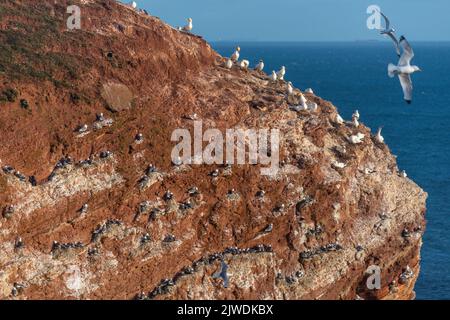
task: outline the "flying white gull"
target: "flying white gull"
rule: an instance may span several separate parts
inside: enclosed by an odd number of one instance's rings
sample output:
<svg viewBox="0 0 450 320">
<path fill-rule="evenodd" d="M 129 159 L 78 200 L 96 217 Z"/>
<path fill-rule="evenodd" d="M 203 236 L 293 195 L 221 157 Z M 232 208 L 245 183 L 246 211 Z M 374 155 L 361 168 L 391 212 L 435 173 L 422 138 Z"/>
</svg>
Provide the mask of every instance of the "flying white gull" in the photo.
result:
<svg viewBox="0 0 450 320">
<path fill-rule="evenodd" d="M 280 80 L 284 80 L 284 77 L 286 73 L 286 69 L 285 66 L 282 66 L 280 70 L 277 73 L 277 78 Z"/>
<path fill-rule="evenodd" d="M 412 100 L 412 96 L 413 88 L 412 84 L 411 75 L 413 73 L 422 70 L 417 66 L 410 64 L 414 56 L 414 53 L 410 45 L 404 36 L 402 36 L 399 43 L 403 50 L 403 52 L 400 58 L 397 66 L 391 63 L 388 66 L 388 75 L 392 78 L 396 75 L 398 75 L 404 94 L 404 98 L 407 103 L 411 104 Z"/>
<path fill-rule="evenodd" d="M 390 26 L 390 22 L 388 18 L 380 11 L 380 13 L 383 17 L 385 21 L 386 24 L 385 29 L 380 31 L 380 34 L 385 35 L 391 38 L 394 43 L 395 48 L 398 56 L 400 57 L 400 51 L 399 42 L 396 37 L 395 34 L 395 29 L 391 27 Z"/>
<path fill-rule="evenodd" d="M 241 50 L 239 46 L 238 46 L 233 54 L 232 53 L 231 59 L 233 62 L 237 62 L 239 60 L 240 54 L 240 50 Z"/>
<path fill-rule="evenodd" d="M 384 143 L 384 137 L 381 135 L 382 127 L 380 127 L 377 132 L 376 137 L 375 137 L 377 142 L 382 143 L 380 144 Z"/>
<path fill-rule="evenodd" d="M 264 64 L 263 60 L 260 60 L 258 64 L 256 66 L 254 70 L 258 71 L 262 71 L 264 68 Z"/>
</svg>

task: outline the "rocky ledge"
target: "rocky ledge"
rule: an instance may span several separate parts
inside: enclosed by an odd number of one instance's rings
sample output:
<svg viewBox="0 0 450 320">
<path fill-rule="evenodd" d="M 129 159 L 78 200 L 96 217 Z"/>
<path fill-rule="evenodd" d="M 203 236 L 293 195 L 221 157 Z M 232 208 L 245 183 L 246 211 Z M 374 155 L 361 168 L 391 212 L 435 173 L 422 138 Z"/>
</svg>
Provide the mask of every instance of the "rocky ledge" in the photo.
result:
<svg viewBox="0 0 450 320">
<path fill-rule="evenodd" d="M 427 194 L 413 182 L 400 174 L 394 157 L 385 144 L 377 142 L 367 127 L 337 122 L 337 108 L 311 93 L 303 93 L 307 100 L 318 104 L 316 111 L 296 111 L 289 107 L 285 81 L 271 82 L 264 73 L 234 67 L 230 70 L 224 67 L 224 60 L 201 37 L 178 31 L 155 17 L 110 0 L 50 1 L 5 0 L 0 5 L 0 188 L 0 299 L 398 299 L 411 299 L 418 274 Z M 280 169 L 275 176 L 261 176 L 261 165 L 173 165 L 171 134 L 177 128 L 193 129 L 193 119 L 202 119 L 204 128 L 228 129 L 276 128 L 280 130 Z M 82 9 L 82 30 L 66 30 L 67 7 L 73 3 Z M 366 284 L 373 266 L 379 267 L 381 286 L 373 291 Z M 351 143 L 348 138 L 359 133 L 365 136 L 360 143 Z M 299 99 L 302 93 L 295 88 L 291 99 Z"/>
</svg>

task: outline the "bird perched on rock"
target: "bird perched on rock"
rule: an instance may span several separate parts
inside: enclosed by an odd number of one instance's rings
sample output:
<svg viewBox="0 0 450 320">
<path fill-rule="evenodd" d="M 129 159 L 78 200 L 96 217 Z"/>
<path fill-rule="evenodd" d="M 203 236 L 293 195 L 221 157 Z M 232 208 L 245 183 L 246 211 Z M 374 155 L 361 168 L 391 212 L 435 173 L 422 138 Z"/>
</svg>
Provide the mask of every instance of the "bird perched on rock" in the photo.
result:
<svg viewBox="0 0 450 320">
<path fill-rule="evenodd" d="M 388 74 L 392 79 L 396 74 L 399 79 L 403 90 L 404 96 L 404 100 L 410 105 L 412 101 L 412 96 L 413 88 L 412 84 L 411 75 L 416 72 L 420 72 L 422 70 L 417 66 L 410 64 L 414 56 L 414 53 L 410 45 L 403 35 L 400 39 L 400 45 L 403 49 L 403 53 L 400 58 L 397 66 L 391 63 L 388 66 Z"/>
<path fill-rule="evenodd" d="M 287 85 L 287 95 L 289 96 L 293 95 L 293 86 L 292 82 L 288 82 Z"/>
<path fill-rule="evenodd" d="M 358 128 L 359 126 L 359 120 L 358 122 L 359 117 L 358 117 L 354 115 L 353 115 L 352 119 L 352 123 L 354 127 Z"/>
<path fill-rule="evenodd" d="M 259 62 L 254 69 L 254 70 L 258 71 L 262 72 L 260 71 L 263 71 L 264 67 L 264 63 L 263 60 L 259 60 Z"/>
<path fill-rule="evenodd" d="M 344 121 L 342 117 L 338 114 L 336 114 L 335 122 L 340 125 L 344 123 Z"/>
<path fill-rule="evenodd" d="M 231 69 L 233 65 L 233 61 L 231 59 L 227 59 L 225 63 L 225 68 L 230 69 Z"/>
<path fill-rule="evenodd" d="M 277 80 L 277 73 L 274 71 L 272 71 L 272 73 L 270 77 L 270 79 L 272 82 L 276 82 Z"/>
<path fill-rule="evenodd" d="M 352 115 L 352 119 L 353 117 L 357 118 L 358 121 L 360 119 L 360 115 L 358 110 L 355 110 L 353 114 Z"/>
<path fill-rule="evenodd" d="M 242 60 L 239 65 L 241 68 L 247 70 L 250 64 L 250 62 L 248 60 Z"/>
<path fill-rule="evenodd" d="M 406 178 L 407 178 L 407 174 L 405 170 L 403 170 L 400 174 L 401 177 Z"/>
<path fill-rule="evenodd" d="M 357 144 L 362 143 L 365 136 L 364 134 L 360 133 L 356 134 L 358 135 L 353 135 L 348 138 L 349 142 L 353 144 Z"/>
<path fill-rule="evenodd" d="M 96 121 L 101 122 L 105 120 L 104 114 L 102 113 L 98 114 L 96 116 Z"/>
<path fill-rule="evenodd" d="M 129 6 L 134 9 L 138 8 L 137 7 L 137 3 L 134 1 L 132 1 L 128 3 L 128 7 Z"/>
<path fill-rule="evenodd" d="M 237 62 L 239 60 L 241 48 L 238 46 L 237 48 L 236 46 L 235 52 L 232 54 L 231 59 L 233 62 Z"/>
<path fill-rule="evenodd" d="M 84 133 L 88 131 L 88 127 L 87 124 L 85 124 L 81 126 L 77 129 L 78 134 L 79 133 Z"/>
<path fill-rule="evenodd" d="M 284 77 L 286 73 L 286 69 L 285 66 L 282 66 L 280 70 L 277 72 L 277 76 L 278 80 L 284 80 Z"/>
<path fill-rule="evenodd" d="M 193 27 L 193 20 L 192 18 L 188 18 L 187 20 L 188 24 L 182 28 L 182 31 L 188 32 L 190 33 L 192 31 Z"/>
<path fill-rule="evenodd" d="M 318 104 L 314 102 L 312 102 L 308 105 L 308 109 L 313 112 L 317 112 L 318 110 Z"/>
<path fill-rule="evenodd" d="M 305 93 L 312 94 L 314 94 L 314 90 L 313 92 L 312 88 L 307 88 L 305 91 Z"/>
<path fill-rule="evenodd" d="M 382 128 L 381 126 L 378 130 L 375 138 L 377 142 L 382 143 L 380 144 L 384 143 L 384 138 L 381 134 Z"/>
<path fill-rule="evenodd" d="M 303 94 L 301 92 L 300 94 L 300 100 L 299 102 L 301 106 L 307 109 L 307 100 Z"/>
</svg>

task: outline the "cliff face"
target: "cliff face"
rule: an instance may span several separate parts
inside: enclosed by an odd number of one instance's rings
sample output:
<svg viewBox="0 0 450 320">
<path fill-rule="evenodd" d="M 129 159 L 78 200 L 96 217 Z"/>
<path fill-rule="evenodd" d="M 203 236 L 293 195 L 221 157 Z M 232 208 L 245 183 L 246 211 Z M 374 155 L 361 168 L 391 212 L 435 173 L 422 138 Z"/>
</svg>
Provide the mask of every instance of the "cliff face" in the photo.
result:
<svg viewBox="0 0 450 320">
<path fill-rule="evenodd" d="M 161 299 L 351 299 L 359 298 L 410 299 L 419 270 L 421 238 L 424 227 L 426 193 L 412 181 L 399 175 L 395 159 L 386 145 L 377 143 L 367 128 L 335 123 L 337 111 L 333 104 L 306 92 L 305 97 L 319 105 L 318 112 L 297 112 L 289 110 L 285 95 L 285 83 L 270 83 L 262 72 L 223 68 L 224 60 L 201 38 L 178 31 L 155 18 L 110 0 L 85 1 L 33 1 L 5 0 L 0 5 L 0 138 L 0 211 L 0 299 L 131 299 L 135 297 Z M 205 128 L 278 128 L 281 133 L 280 151 L 281 169 L 276 176 L 261 176 L 260 165 L 235 165 L 231 167 L 208 165 L 173 166 L 170 159 L 172 131 L 177 128 L 193 129 L 193 122 L 188 116 L 196 113 Z M 66 31 L 67 5 L 78 4 L 82 11 L 82 30 Z M 366 286 L 367 268 L 374 265 L 381 268 L 381 289 L 369 290 Z M 346 138 L 358 132 L 367 135 L 363 143 L 352 145 Z M 228 287 L 217 273 L 222 270 L 221 258 L 227 267 Z M 82 124 L 88 124 L 87 132 L 75 131 Z M 157 167 L 157 172 L 146 172 L 150 163 Z M 137 143 L 134 136 L 143 133 L 143 143 Z M 163 198 L 169 189 L 173 194 L 172 200 Z M 187 192 L 195 185 L 199 192 Z M 257 195 L 260 190 L 266 191 L 264 197 Z"/>
</svg>

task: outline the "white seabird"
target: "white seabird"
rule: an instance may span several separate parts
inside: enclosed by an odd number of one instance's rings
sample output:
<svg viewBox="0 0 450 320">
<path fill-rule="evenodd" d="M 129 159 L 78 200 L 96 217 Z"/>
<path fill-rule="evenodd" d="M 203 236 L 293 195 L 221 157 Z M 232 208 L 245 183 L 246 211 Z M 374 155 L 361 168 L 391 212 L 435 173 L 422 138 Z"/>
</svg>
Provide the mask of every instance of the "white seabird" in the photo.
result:
<svg viewBox="0 0 450 320">
<path fill-rule="evenodd" d="M 336 118 L 335 119 L 336 123 L 340 125 L 344 123 L 344 119 L 338 114 L 336 114 Z"/>
<path fill-rule="evenodd" d="M 365 136 L 365 135 L 361 133 L 357 133 L 357 135 L 353 135 L 348 138 L 348 141 L 353 144 L 357 144 L 362 143 Z"/>
<path fill-rule="evenodd" d="M 393 40 L 397 55 L 400 57 L 400 51 L 399 42 L 396 37 L 395 34 L 395 29 L 390 27 L 390 22 L 388 18 L 380 11 L 379 11 L 381 15 L 382 15 L 384 19 L 386 24 L 385 29 L 380 31 L 380 34 L 385 35 L 392 39 Z"/>
<path fill-rule="evenodd" d="M 189 32 L 191 32 L 193 28 L 193 20 L 192 18 L 188 18 L 187 20 L 188 24 L 182 28 L 182 31 Z"/>
<path fill-rule="evenodd" d="M 275 71 L 272 71 L 272 73 L 270 77 L 270 80 L 274 82 L 277 81 L 277 75 Z"/>
<path fill-rule="evenodd" d="M 233 61 L 231 59 L 227 59 L 225 63 L 225 68 L 230 69 L 231 69 L 233 65 Z"/>
<path fill-rule="evenodd" d="M 136 9 L 137 7 L 137 3 L 134 1 L 132 1 L 129 3 L 128 4 L 131 8 Z"/>
<path fill-rule="evenodd" d="M 295 111 L 298 112 L 303 111 L 307 111 L 307 106 L 304 104 L 299 104 L 301 105 L 291 106 L 289 107 L 290 109 Z"/>
<path fill-rule="evenodd" d="M 411 74 L 418 71 L 423 71 L 417 66 L 410 64 L 414 56 L 414 53 L 410 45 L 403 35 L 400 39 L 400 45 L 403 49 L 403 53 L 400 58 L 397 66 L 391 63 L 388 66 L 388 75 L 392 78 L 396 75 L 398 75 L 403 91 L 405 101 L 410 105 L 412 101 L 412 95 L 413 89 L 411 77 Z"/>
<path fill-rule="evenodd" d="M 259 62 L 256 66 L 254 70 L 259 71 L 263 71 L 264 67 L 264 63 L 263 60 L 259 60 Z"/>
<path fill-rule="evenodd" d="M 238 46 L 233 54 L 232 53 L 231 59 L 233 62 L 237 62 L 239 60 L 240 54 L 240 50 L 241 50 L 239 46 Z"/>
<path fill-rule="evenodd" d="M 313 92 L 312 88 L 307 88 L 305 91 L 305 93 L 314 94 L 314 90 Z"/>
<path fill-rule="evenodd" d="M 384 143 L 384 138 L 381 134 L 382 128 L 381 126 L 378 130 L 375 138 L 377 142 L 382 143 L 380 144 Z"/>
<path fill-rule="evenodd" d="M 282 66 L 280 70 L 277 72 L 277 76 L 278 80 L 284 80 L 284 77 L 286 73 L 286 69 L 285 66 Z"/>
<path fill-rule="evenodd" d="M 239 65 L 242 69 L 248 69 L 248 68 L 250 64 L 251 63 L 247 60 L 242 60 Z"/>
<path fill-rule="evenodd" d="M 400 177 L 407 178 L 407 174 L 405 170 L 403 170 L 400 175 L 402 176 Z"/>
<path fill-rule="evenodd" d="M 354 127 L 358 128 L 359 127 L 359 123 L 358 118 L 357 116 L 353 115 L 352 119 L 352 123 Z"/>
<path fill-rule="evenodd" d="M 307 109 L 307 100 L 301 92 L 300 95 L 300 105 Z"/>
<path fill-rule="evenodd" d="M 357 118 L 358 121 L 360 119 L 360 115 L 358 110 L 355 110 L 353 114 L 352 115 L 352 119 L 353 117 Z"/>
<path fill-rule="evenodd" d="M 308 109 L 313 112 L 314 112 L 314 113 L 318 111 L 318 104 L 314 102 L 312 102 L 308 104 Z"/>
<path fill-rule="evenodd" d="M 287 94 L 288 96 L 292 96 L 293 94 L 293 86 L 292 82 L 288 82 L 287 85 Z"/>
</svg>

